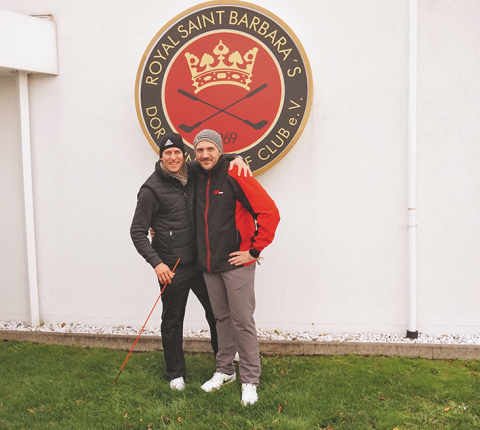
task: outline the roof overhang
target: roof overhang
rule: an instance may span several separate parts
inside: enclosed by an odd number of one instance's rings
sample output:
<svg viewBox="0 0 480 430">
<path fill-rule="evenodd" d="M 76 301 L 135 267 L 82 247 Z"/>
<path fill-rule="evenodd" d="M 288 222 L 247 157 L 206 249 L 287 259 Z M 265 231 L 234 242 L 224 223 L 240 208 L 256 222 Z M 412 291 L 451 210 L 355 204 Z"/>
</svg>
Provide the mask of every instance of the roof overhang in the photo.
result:
<svg viewBox="0 0 480 430">
<path fill-rule="evenodd" d="M 57 43 L 56 38 L 56 25 L 52 15 L 47 15 L 40 17 L 35 17 L 4 10 L 0 10 L 0 39 L 2 42 L 0 45 L 0 76 L 4 76 L 18 70 L 30 73 L 40 73 L 54 75 L 58 75 Z"/>
</svg>

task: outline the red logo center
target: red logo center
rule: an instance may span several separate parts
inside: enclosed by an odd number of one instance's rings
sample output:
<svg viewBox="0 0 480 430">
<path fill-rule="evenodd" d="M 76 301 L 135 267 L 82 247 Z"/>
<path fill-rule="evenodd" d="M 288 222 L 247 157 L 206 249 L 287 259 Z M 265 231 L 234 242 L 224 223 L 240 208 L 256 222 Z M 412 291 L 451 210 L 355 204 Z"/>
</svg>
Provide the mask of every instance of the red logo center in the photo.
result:
<svg viewBox="0 0 480 430">
<path fill-rule="evenodd" d="M 212 129 L 222 134 L 225 152 L 240 152 L 254 145 L 267 135 L 275 123 L 282 108 L 284 92 L 280 68 L 271 53 L 261 43 L 245 34 L 231 31 L 215 31 L 195 38 L 178 52 L 171 63 L 164 80 L 163 105 L 169 122 L 188 144 L 192 145 L 194 138 L 199 131 L 206 128 Z"/>
</svg>

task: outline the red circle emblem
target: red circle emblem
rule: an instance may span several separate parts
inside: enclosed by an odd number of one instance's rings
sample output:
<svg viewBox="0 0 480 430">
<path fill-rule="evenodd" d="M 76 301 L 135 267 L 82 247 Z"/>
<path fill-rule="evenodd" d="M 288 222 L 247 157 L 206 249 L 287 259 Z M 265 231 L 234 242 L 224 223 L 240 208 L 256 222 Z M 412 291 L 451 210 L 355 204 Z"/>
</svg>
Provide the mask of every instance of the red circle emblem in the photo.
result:
<svg viewBox="0 0 480 430">
<path fill-rule="evenodd" d="M 199 36 L 179 50 L 166 73 L 164 81 L 163 102 L 167 119 L 177 133 L 181 134 L 187 144 L 192 145 L 194 138 L 198 132 L 205 128 L 213 129 L 222 134 L 225 152 L 240 152 L 262 140 L 268 133 L 279 115 L 283 101 L 283 86 L 281 70 L 274 58 L 263 44 L 247 35 L 237 32 L 222 31 Z"/>
</svg>

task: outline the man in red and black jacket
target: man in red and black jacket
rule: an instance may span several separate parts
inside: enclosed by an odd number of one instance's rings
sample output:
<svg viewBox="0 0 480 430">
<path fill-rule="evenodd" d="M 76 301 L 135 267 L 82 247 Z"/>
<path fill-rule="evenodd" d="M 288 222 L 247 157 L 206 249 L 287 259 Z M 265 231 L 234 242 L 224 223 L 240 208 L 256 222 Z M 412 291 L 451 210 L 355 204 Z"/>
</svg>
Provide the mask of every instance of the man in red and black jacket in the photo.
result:
<svg viewBox="0 0 480 430">
<path fill-rule="evenodd" d="M 254 280 L 256 261 L 262 250 L 272 242 L 280 219 L 279 212 L 274 202 L 254 177 L 237 175 L 236 169 L 229 171 L 229 165 L 221 157 L 223 150 L 222 138 L 217 132 L 210 130 L 203 130 L 196 136 L 194 143 L 196 158 L 200 165 L 200 171 L 197 176 L 196 199 L 197 243 L 197 267 L 203 272 L 216 321 L 219 349 L 217 355 L 217 368 L 212 378 L 201 386 L 203 390 L 210 391 L 236 379 L 233 357 L 238 348 L 240 359 L 239 366 L 242 385 L 242 403 L 246 405 L 255 403 L 257 399 L 256 387 L 258 386 L 261 369 L 256 327 L 253 315 L 255 307 Z"/>
</svg>

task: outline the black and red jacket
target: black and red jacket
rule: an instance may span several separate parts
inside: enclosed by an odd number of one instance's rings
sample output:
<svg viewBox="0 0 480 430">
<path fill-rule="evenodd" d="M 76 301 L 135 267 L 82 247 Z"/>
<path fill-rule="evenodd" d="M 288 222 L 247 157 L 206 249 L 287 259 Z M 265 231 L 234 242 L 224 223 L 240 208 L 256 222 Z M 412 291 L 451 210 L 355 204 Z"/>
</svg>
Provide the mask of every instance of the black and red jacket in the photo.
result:
<svg viewBox="0 0 480 430">
<path fill-rule="evenodd" d="M 250 250 L 251 256 L 258 257 L 259 253 L 273 241 L 276 229 L 280 219 L 279 212 L 274 202 L 257 180 L 252 177 L 238 176 L 236 167 L 229 172 L 229 163 L 220 158 L 215 166 L 208 173 L 201 168 L 197 176 L 196 199 L 197 247 L 197 268 L 203 271 L 212 273 L 228 271 L 238 267 L 228 263 L 229 254 L 233 252 Z"/>
</svg>

